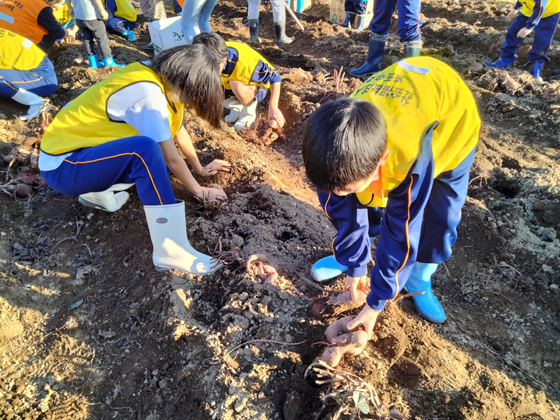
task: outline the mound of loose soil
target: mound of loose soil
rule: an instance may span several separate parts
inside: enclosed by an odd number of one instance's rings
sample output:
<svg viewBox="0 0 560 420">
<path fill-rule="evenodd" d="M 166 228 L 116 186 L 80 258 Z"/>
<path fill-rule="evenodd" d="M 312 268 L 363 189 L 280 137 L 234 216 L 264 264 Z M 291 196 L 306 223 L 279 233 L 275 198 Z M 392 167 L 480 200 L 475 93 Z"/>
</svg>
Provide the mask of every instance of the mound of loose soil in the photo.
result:
<svg viewBox="0 0 560 420">
<path fill-rule="evenodd" d="M 189 238 L 197 249 L 228 256 L 229 264 L 210 277 L 201 278 L 176 272 L 156 273 L 151 262 L 151 244 L 142 206 L 133 188 L 130 202 L 115 215 L 91 210 L 35 181 L 31 198 L 18 199 L 9 191 L 0 198 L 0 419 L 324 419 L 337 410 L 336 404 L 323 406 L 320 397 L 324 389 L 303 378 L 306 367 L 323 353 L 325 327 L 336 318 L 357 313 L 357 308 L 311 312 L 314 302 L 322 303 L 342 289 L 342 279 L 324 287 L 314 284 L 308 272 L 312 262 L 329 254 L 334 231 L 305 178 L 300 150 L 301 134 L 307 117 L 323 103 L 353 91 L 362 81 L 348 77 L 334 81 L 333 70 L 347 71 L 366 60 L 368 34 L 342 29 L 323 20 L 326 6 L 314 6 L 315 15 L 300 15 L 307 32 L 299 33 L 288 16 L 289 34 L 297 37 L 296 43 L 280 49 L 273 44 L 272 10 L 261 6 L 261 53 L 284 74 L 280 106 L 288 124 L 276 140 L 264 124 L 247 132 L 209 129 L 190 115 L 184 121 L 203 163 L 218 158 L 232 162 L 232 171 L 199 182 L 222 184 L 230 199 L 222 205 L 201 205 L 172 177 L 177 197 L 186 201 Z M 475 95 L 484 122 L 454 256 L 434 275 L 434 289 L 449 317 L 443 325 L 432 325 L 420 318 L 409 298 L 387 308 L 381 316 L 373 339 L 359 356 L 343 358 L 339 368 L 360 376 L 376 389 L 383 404 L 399 410 L 407 419 L 546 420 L 560 419 L 559 297 L 560 161 L 559 143 L 560 119 L 560 51 L 558 34 L 549 52 L 551 63 L 545 66 L 542 83 L 531 80 L 524 65 L 530 43 L 524 44 L 511 71 L 483 68 L 483 59 L 496 59 L 508 25 L 503 21 L 511 5 L 503 2 L 448 2 L 429 0 L 423 3 L 425 53 L 449 62 L 464 78 Z M 62 47 L 53 57 L 60 87 L 50 100 L 57 109 L 111 72 L 87 68 L 80 44 Z M 3 155 L 41 135 L 55 109 L 44 119 L 25 124 L 14 118 L 26 109 L 5 99 L 0 102 L 0 134 Z M 211 26 L 228 40 L 247 40 L 246 3 L 239 0 L 218 1 Z M 150 41 L 143 24 L 136 44 L 114 36 L 110 42 L 118 63 L 150 58 L 138 47 Z M 280 275 L 270 284 L 248 273 L 244 263 L 251 254 L 263 254 Z M 393 26 L 383 66 L 403 58 L 400 45 Z M 2 166 L 3 176 L 32 171 L 27 161 Z M 265 122 L 266 101 L 258 110 Z"/>
</svg>

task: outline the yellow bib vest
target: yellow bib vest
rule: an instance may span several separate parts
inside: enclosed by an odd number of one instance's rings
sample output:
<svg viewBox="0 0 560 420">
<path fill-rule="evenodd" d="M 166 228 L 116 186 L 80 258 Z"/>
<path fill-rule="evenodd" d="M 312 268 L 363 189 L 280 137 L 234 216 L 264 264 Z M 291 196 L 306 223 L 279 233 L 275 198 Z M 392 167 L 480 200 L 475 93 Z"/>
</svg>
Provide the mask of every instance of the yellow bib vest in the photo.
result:
<svg viewBox="0 0 560 420">
<path fill-rule="evenodd" d="M 231 75 L 221 75 L 222 83 L 226 90 L 231 90 L 230 81 L 240 81 L 246 85 L 257 86 L 263 86 L 270 89 L 270 83 L 265 84 L 252 81 L 252 78 L 257 66 L 261 62 L 266 63 L 271 70 L 275 68 L 263 57 L 249 46 L 243 43 L 233 42 L 226 42 L 227 48 L 234 48 L 238 53 L 238 60 Z"/>
<path fill-rule="evenodd" d="M 66 3 L 64 3 L 61 8 L 60 7 L 57 11 L 53 10 L 53 14 L 55 18 L 60 24 L 65 25 L 72 17 L 70 15 L 68 7 Z"/>
<path fill-rule="evenodd" d="M 136 22 L 137 18 L 136 12 L 134 8 L 128 0 L 115 0 L 116 9 L 115 9 L 114 16 L 123 18 L 130 22 Z"/>
<path fill-rule="evenodd" d="M 549 0 L 541 17 L 544 18 L 551 16 L 560 12 L 560 0 Z M 520 13 L 528 17 L 532 15 L 535 4 L 534 0 L 520 0 L 522 7 Z"/>
<path fill-rule="evenodd" d="M 476 146 L 481 123 L 473 96 L 458 74 L 446 64 L 430 57 L 416 57 L 403 60 L 370 77 L 366 82 L 350 95 L 350 98 L 370 100 L 382 113 L 387 123 L 389 156 L 382 168 L 382 197 L 371 192 L 379 188 L 374 188 L 375 181 L 367 190 L 356 194 L 361 203 L 373 207 L 386 207 L 388 193 L 398 187 L 403 181 L 419 155 L 422 141 L 432 125 L 437 124 L 432 136 L 432 146 L 435 165 L 434 177 L 459 165 Z"/>
<path fill-rule="evenodd" d="M 164 94 L 164 86 L 158 75 L 149 68 L 140 63 L 134 63 L 117 71 L 101 82 L 91 87 L 71 102 L 59 112 L 44 134 L 41 144 L 41 150 L 49 154 L 57 155 L 80 149 L 94 146 L 118 139 L 139 135 L 138 131 L 124 122 L 110 120 L 107 111 L 107 102 L 112 94 L 130 85 L 140 82 L 147 82 L 157 84 Z M 175 136 L 182 126 L 184 114 L 184 104 L 175 104 L 168 100 L 169 122 L 172 135 Z"/>
<path fill-rule="evenodd" d="M 26 71 L 34 69 L 38 67 L 45 57 L 45 53 L 31 41 L 15 33 L 5 29 L 0 29 L 0 69 Z"/>
</svg>

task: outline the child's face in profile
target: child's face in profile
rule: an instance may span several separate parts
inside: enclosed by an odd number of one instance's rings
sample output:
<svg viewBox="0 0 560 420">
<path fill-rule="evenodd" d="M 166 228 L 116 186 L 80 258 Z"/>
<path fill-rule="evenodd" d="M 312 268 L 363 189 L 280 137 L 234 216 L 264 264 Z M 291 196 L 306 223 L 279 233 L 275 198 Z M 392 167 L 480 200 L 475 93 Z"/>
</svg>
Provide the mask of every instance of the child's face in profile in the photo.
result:
<svg viewBox="0 0 560 420">
<path fill-rule="evenodd" d="M 55 11 L 56 11 L 62 8 L 64 4 L 64 1 L 62 1 L 53 5 L 51 5 L 51 8 Z"/>
<path fill-rule="evenodd" d="M 340 189 L 336 189 L 332 192 L 339 196 L 345 196 L 354 193 L 358 193 L 364 191 L 372 182 L 378 178 L 379 172 L 379 165 L 378 168 L 368 177 L 364 179 L 353 182 Z"/>
</svg>

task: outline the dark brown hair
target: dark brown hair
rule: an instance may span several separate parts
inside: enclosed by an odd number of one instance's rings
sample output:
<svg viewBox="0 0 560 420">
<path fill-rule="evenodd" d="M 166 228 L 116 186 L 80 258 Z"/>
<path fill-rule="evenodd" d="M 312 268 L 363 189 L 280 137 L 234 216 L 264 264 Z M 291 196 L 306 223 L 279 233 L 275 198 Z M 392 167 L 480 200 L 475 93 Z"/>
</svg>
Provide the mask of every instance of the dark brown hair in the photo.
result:
<svg viewBox="0 0 560 420">
<path fill-rule="evenodd" d="M 177 89 L 182 103 L 195 110 L 196 114 L 210 123 L 215 127 L 220 127 L 220 123 L 224 98 L 224 90 L 221 83 L 219 68 L 219 64 L 210 50 L 205 45 L 184 45 L 162 50 L 151 62 L 151 68 L 168 83 Z"/>
</svg>

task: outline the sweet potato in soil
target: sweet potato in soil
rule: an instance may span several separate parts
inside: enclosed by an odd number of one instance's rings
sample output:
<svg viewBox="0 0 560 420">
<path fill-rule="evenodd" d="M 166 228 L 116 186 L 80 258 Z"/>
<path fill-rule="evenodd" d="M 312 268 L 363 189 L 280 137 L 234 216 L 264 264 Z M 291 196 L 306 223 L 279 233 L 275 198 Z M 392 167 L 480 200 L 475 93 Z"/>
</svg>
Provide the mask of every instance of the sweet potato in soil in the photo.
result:
<svg viewBox="0 0 560 420">
<path fill-rule="evenodd" d="M 0 192 L 0 418 L 76 420 L 85 419 L 281 419 L 285 401 L 296 419 L 314 419 L 321 408 L 320 388 L 301 379 L 306 366 L 321 355 L 321 347 L 311 345 L 322 340 L 326 327 L 337 318 L 356 315 L 358 309 L 317 318 L 309 314 L 310 304 L 294 291 L 313 299 L 329 297 L 310 283 L 310 264 L 331 253 L 331 242 L 335 232 L 305 177 L 301 156 L 301 135 L 308 116 L 322 99 L 334 97 L 335 83 L 324 76 L 343 66 L 346 71 L 364 63 L 369 33 L 334 27 L 320 16 L 328 7 L 315 5 L 315 16 L 299 15 L 307 31 L 299 33 L 288 16 L 288 34 L 297 36 L 296 42 L 281 49 L 275 46 L 271 11 L 262 6 L 259 50 L 283 75 L 280 107 L 287 121 L 281 137 L 268 146 L 257 145 L 228 130 L 213 130 L 189 114 L 184 121 L 203 164 L 217 158 L 232 162 L 232 172 L 197 180 L 204 185 L 221 184 L 230 198 L 224 205 L 209 206 L 197 202 L 172 176 L 171 181 L 177 197 L 186 201 L 189 240 L 198 251 L 213 252 L 221 237 L 222 251 L 238 249 L 241 260 L 255 254 L 266 254 L 279 276 L 272 284 L 265 283 L 234 261 L 207 279 L 154 271 L 151 259 L 152 247 L 142 206 L 133 187 L 129 204 L 113 215 L 81 206 L 75 197 L 64 196 L 38 184 L 28 200 Z M 385 405 L 400 403 L 405 418 L 552 420 L 560 418 L 558 335 L 559 299 L 560 152 L 558 147 L 560 74 L 559 32 L 548 54 L 552 61 L 544 67 L 542 84 L 533 81 L 523 66 L 531 42 L 524 42 L 514 65 L 507 71 L 473 66 L 484 59 L 497 59 L 508 25 L 504 19 L 511 6 L 508 2 L 448 2 L 428 0 L 422 4 L 424 52 L 452 64 L 472 90 L 484 121 L 453 257 L 434 274 L 433 287 L 449 318 L 445 324 L 433 326 L 418 316 L 411 299 L 403 299 L 382 313 L 372 339 L 360 355 L 342 358 L 337 368 L 359 375 L 374 386 Z M 60 87 L 50 100 L 59 108 L 110 73 L 109 69 L 92 69 L 85 66 L 82 45 L 75 43 L 51 55 Z M 27 109 L 7 99 L 0 99 L 0 137 L 3 155 L 41 132 L 40 122 L 21 123 L 13 115 L 22 115 Z M 229 40 L 247 40 L 246 3 L 240 0 L 218 1 L 211 20 L 212 29 Z M 139 26 L 137 44 L 111 34 L 110 44 L 116 61 L 128 63 L 151 58 L 140 46 L 150 42 L 145 26 Z M 402 59 L 402 47 L 393 27 L 382 66 Z M 362 82 L 348 76 L 341 87 L 348 94 Z M 256 340 L 228 354 L 229 350 L 252 339 L 305 344 L 293 346 Z M 324 287 L 335 293 L 342 292 L 342 279 Z M 260 119 L 266 118 L 268 102 L 259 106 Z"/>
</svg>

